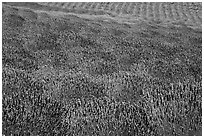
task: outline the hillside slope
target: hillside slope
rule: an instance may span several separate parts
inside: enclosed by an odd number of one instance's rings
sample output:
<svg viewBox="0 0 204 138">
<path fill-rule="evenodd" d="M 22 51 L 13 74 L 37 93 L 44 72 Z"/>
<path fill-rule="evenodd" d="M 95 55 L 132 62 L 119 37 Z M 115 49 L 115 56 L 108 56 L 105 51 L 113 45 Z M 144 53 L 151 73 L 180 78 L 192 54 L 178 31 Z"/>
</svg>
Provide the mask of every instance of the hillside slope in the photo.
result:
<svg viewBox="0 0 204 138">
<path fill-rule="evenodd" d="M 202 123 L 202 30 L 191 26 L 183 22 L 164 24 L 155 21 L 142 19 L 129 20 L 118 16 L 119 15 L 136 13 L 133 7 L 126 3 L 110 4 L 104 4 L 80 3 L 77 5 L 74 3 L 58 4 L 60 3 L 3 3 L 2 28 L 2 67 L 3 97 L 2 104 L 3 116 L 2 121 L 3 135 L 99 135 L 111 136 L 124 135 L 201 135 Z M 148 17 L 154 17 L 157 15 L 150 15 L 151 10 L 156 10 L 155 3 L 143 3 L 138 7 L 141 7 L 141 16 Z M 162 14 L 162 18 L 176 19 L 176 15 L 165 9 L 165 13 Z M 82 7 L 79 9 L 96 10 L 97 12 L 91 15 L 89 10 L 85 16 L 73 7 Z M 114 11 L 117 15 L 102 14 L 103 16 L 96 16 L 99 8 L 103 11 Z M 186 18 L 191 18 L 191 22 L 195 19 L 196 23 L 200 22 L 188 13 Z M 72 14 L 70 14 L 64 9 L 71 9 Z M 171 9 L 167 3 L 164 8 Z M 177 19 L 180 20 L 180 14 Z"/>
</svg>

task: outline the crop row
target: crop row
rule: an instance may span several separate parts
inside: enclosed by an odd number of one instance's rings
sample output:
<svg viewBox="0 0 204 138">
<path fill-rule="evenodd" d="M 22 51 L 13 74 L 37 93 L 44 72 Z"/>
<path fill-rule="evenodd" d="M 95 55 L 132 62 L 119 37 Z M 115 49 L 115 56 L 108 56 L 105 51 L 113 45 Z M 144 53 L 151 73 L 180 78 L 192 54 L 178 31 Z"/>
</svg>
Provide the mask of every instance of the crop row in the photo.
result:
<svg viewBox="0 0 204 138">
<path fill-rule="evenodd" d="M 55 3 L 50 2 L 46 3 L 43 3 L 43 5 L 51 6 L 66 9 L 83 9 L 87 10 L 98 11 L 100 10 L 110 12 L 114 14 L 116 14 L 127 15 L 125 14 L 131 15 L 137 18 L 148 19 L 146 20 L 152 19 L 156 20 L 177 21 L 188 21 L 192 23 L 199 24 L 201 24 L 202 19 L 201 10 L 202 9 L 198 8 L 200 4 L 198 3 L 180 3 L 174 2 L 176 3 L 171 3 L 145 2 L 132 3 L 112 2 L 114 3 L 108 2 L 102 2 L 98 3 L 94 2 L 80 2 L 60 3 Z"/>
</svg>

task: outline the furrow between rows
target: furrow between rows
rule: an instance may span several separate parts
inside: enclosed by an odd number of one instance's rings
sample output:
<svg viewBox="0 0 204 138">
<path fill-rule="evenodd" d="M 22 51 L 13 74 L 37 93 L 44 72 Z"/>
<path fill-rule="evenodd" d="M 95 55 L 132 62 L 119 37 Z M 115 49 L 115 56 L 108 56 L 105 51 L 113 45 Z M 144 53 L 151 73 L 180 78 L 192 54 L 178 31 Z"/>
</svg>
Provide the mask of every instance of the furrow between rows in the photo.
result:
<svg viewBox="0 0 204 138">
<path fill-rule="evenodd" d="M 141 15 L 142 19 L 148 20 L 147 19 L 147 2 L 143 2 L 141 8 L 142 6 L 141 11 Z"/>
<path fill-rule="evenodd" d="M 131 15 L 133 15 L 134 12 L 133 12 L 136 7 L 136 3 L 135 2 L 131 2 L 127 10 L 127 12 Z"/>
<path fill-rule="evenodd" d="M 78 6 L 77 7 L 77 8 L 82 9 L 83 9 L 86 4 L 86 2 L 80 2 Z"/>
<path fill-rule="evenodd" d="M 107 2 L 105 5 L 104 9 L 105 11 L 109 11 L 111 4 L 111 2 Z"/>
<path fill-rule="evenodd" d="M 90 10 L 93 3 L 91 2 L 86 2 L 85 7 L 84 5 L 84 9 L 89 10 Z"/>
<path fill-rule="evenodd" d="M 192 23 L 196 23 L 196 22 L 189 9 L 188 4 L 189 3 L 185 3 L 184 8 L 184 10 L 187 16 L 188 20 Z"/>
<path fill-rule="evenodd" d="M 167 18 L 168 21 L 173 21 L 174 19 L 171 6 L 171 3 L 165 3 L 165 11 Z"/>
<path fill-rule="evenodd" d="M 198 12 L 190 7 L 192 6 L 189 2 L 188 4 L 188 10 L 193 22 L 198 23 L 196 24 L 200 24 L 201 23 L 199 19 L 200 18 L 197 18 L 196 12 Z"/>
<path fill-rule="evenodd" d="M 62 8 L 64 9 L 68 9 L 70 7 L 71 3 L 68 3 L 66 2 L 62 4 Z"/>
<path fill-rule="evenodd" d="M 202 24 L 202 11 L 198 11 L 197 13 L 196 11 L 196 16 L 201 24 Z"/>
<path fill-rule="evenodd" d="M 141 12 L 141 8 L 142 4 L 143 3 L 139 2 L 137 3 L 136 4 L 136 8 L 134 10 L 134 16 L 136 17 L 140 17 Z"/>
<path fill-rule="evenodd" d="M 56 2 L 54 6 L 55 7 L 57 7 L 62 8 L 62 4 L 64 4 L 60 2 Z"/>
<path fill-rule="evenodd" d="M 161 3 L 159 11 L 160 13 L 160 18 L 163 20 L 167 19 L 166 10 L 165 3 Z"/>
<path fill-rule="evenodd" d="M 155 20 L 160 20 L 160 9 L 161 3 L 157 2 L 153 3 L 153 15 Z"/>
<path fill-rule="evenodd" d="M 90 8 L 90 10 L 95 10 L 98 4 L 98 2 L 93 2 Z"/>
<path fill-rule="evenodd" d="M 185 12 L 183 3 L 181 1 L 178 5 L 178 9 L 179 13 L 180 16 L 182 21 L 187 21 L 188 19 L 188 18 Z"/>
<path fill-rule="evenodd" d="M 55 7 L 56 3 L 54 2 L 48 2 L 47 5 L 53 7 Z"/>
<path fill-rule="evenodd" d="M 175 3 L 171 5 L 172 11 L 172 13 L 175 21 L 176 20 L 177 22 L 177 20 L 181 20 L 181 18 L 179 14 L 178 7 L 178 3 L 176 1 Z"/>
<path fill-rule="evenodd" d="M 123 6 L 123 4 L 125 3 L 121 2 L 117 5 L 116 9 L 116 13 L 119 14 L 121 14 L 121 10 Z"/>
<path fill-rule="evenodd" d="M 123 15 L 124 14 L 129 14 L 128 9 L 131 3 L 129 2 L 127 2 L 125 3 L 124 4 L 122 8 L 121 10 L 123 11 L 121 11 Z"/>
<path fill-rule="evenodd" d="M 96 10 L 103 10 L 105 3 L 106 2 L 100 2 L 97 7 Z"/>
<path fill-rule="evenodd" d="M 114 2 L 112 3 L 111 3 L 109 11 L 113 13 L 115 13 L 117 4 L 118 3 Z"/>
<path fill-rule="evenodd" d="M 154 13 L 153 8 L 153 2 L 149 2 L 147 5 L 147 16 L 149 19 L 153 19 L 154 18 L 154 14 L 152 13 Z"/>
<path fill-rule="evenodd" d="M 72 3 L 74 4 L 70 5 L 70 9 L 77 9 L 77 7 L 79 3 L 78 2 L 74 2 Z"/>
</svg>

